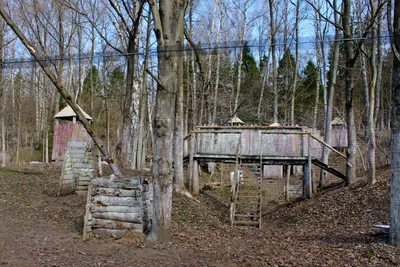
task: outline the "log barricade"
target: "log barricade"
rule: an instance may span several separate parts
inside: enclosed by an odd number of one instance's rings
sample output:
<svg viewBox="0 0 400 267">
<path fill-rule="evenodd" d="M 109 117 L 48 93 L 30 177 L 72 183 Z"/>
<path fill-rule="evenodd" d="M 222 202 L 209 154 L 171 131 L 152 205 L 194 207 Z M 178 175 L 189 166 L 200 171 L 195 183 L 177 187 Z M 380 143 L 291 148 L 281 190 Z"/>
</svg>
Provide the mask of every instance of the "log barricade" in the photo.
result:
<svg viewBox="0 0 400 267">
<path fill-rule="evenodd" d="M 147 233 L 151 230 L 152 194 L 152 187 L 151 178 L 139 176 L 127 179 L 113 181 L 107 178 L 103 178 L 93 179 L 88 190 L 83 238 L 85 241 L 94 235 L 104 235 L 120 237 L 131 231 Z"/>
</svg>

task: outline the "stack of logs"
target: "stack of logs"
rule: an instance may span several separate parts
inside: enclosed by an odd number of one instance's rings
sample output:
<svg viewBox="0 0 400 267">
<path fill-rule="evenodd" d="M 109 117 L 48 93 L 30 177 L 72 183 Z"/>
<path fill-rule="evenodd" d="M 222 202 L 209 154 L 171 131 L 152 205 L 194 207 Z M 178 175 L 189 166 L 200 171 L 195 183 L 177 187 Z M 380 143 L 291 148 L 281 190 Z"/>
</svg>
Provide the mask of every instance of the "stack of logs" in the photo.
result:
<svg viewBox="0 0 400 267">
<path fill-rule="evenodd" d="M 151 178 L 147 177 L 135 177 L 133 178 L 114 181 L 104 178 L 93 179 L 88 191 L 83 238 L 85 241 L 93 235 L 106 235 L 120 237 L 131 231 L 147 233 L 151 231 L 152 201 L 152 187 Z"/>
</svg>

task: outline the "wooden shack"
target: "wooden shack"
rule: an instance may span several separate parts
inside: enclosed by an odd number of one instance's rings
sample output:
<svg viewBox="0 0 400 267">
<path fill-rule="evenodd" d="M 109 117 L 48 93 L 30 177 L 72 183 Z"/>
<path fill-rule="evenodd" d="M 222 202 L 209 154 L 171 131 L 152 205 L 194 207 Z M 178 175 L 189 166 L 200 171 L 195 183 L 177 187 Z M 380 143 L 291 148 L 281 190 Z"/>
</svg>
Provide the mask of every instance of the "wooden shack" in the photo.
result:
<svg viewBox="0 0 400 267">
<path fill-rule="evenodd" d="M 347 128 L 343 119 L 339 117 L 335 117 L 333 121 L 331 123 L 332 130 L 331 137 L 331 146 L 337 149 L 342 149 L 347 147 L 347 142 L 348 144 L 347 137 Z"/>
<path fill-rule="evenodd" d="M 53 141 L 52 158 L 53 161 L 63 161 L 64 159 L 66 149 L 69 142 L 85 142 L 90 143 L 91 139 L 81 123 L 77 119 L 77 115 L 69 105 L 57 113 L 54 117 L 56 121 L 54 131 Z M 93 119 L 78 106 L 86 118 L 90 123 Z"/>
</svg>

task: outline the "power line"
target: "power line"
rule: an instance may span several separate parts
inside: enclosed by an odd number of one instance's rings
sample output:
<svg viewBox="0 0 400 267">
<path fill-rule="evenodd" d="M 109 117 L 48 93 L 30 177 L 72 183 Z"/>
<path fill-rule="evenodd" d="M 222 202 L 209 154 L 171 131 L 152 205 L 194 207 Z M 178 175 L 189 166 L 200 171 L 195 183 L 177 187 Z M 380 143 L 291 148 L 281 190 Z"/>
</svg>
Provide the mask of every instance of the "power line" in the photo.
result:
<svg viewBox="0 0 400 267">
<path fill-rule="evenodd" d="M 183 52 L 192 52 L 195 50 L 199 53 L 208 54 L 210 51 L 215 54 L 222 50 L 233 50 L 246 47 L 251 48 L 262 48 L 266 49 L 271 44 L 269 39 L 253 39 L 255 40 L 235 41 L 225 42 L 213 44 L 206 46 L 199 44 L 194 48 L 189 45 L 182 45 L 168 46 L 165 50 L 153 49 L 146 53 L 152 55 L 156 55 L 160 53 L 171 53 L 171 54 Z M 94 58 L 95 59 L 104 58 L 102 59 L 119 58 L 123 58 L 133 56 L 146 56 L 145 50 L 132 53 L 103 52 L 87 53 L 82 54 L 82 53 L 61 57 L 60 55 L 54 56 L 45 56 L 38 61 L 45 62 L 70 61 L 70 60 L 74 61 L 87 60 Z M 7 60 L 7 59 L 0 62 L 1 66 L 5 69 L 11 65 L 26 64 L 36 63 L 36 60 L 32 58 L 18 58 L 20 59 Z M 349 40 L 354 41 L 366 41 L 376 39 L 379 37 L 373 37 L 357 37 L 346 39 L 342 38 L 338 40 L 328 38 L 324 40 L 320 41 L 320 43 L 331 43 L 337 41 L 341 42 Z M 301 41 L 297 42 L 300 46 L 300 50 L 311 50 L 311 45 L 309 49 L 301 48 L 301 45 L 310 45 L 318 43 L 314 40 L 308 40 L 306 41 Z M 278 40 L 274 46 L 282 47 L 286 45 L 290 46 L 294 46 L 296 42 L 281 42 Z M 390 35 L 380 36 L 386 43 L 390 42 Z M 311 39 L 311 37 L 302 37 L 302 39 Z"/>
</svg>

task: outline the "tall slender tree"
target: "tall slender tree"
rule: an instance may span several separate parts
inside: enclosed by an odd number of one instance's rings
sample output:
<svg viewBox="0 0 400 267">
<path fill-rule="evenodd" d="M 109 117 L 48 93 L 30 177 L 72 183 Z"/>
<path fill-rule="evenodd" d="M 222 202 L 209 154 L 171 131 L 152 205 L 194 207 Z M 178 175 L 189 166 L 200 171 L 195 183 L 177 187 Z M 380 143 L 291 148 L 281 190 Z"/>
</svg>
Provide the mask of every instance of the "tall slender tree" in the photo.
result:
<svg viewBox="0 0 400 267">
<path fill-rule="evenodd" d="M 186 1 L 165 0 L 160 0 L 159 4 L 153 0 L 149 2 L 153 13 L 154 23 L 154 32 L 157 39 L 158 47 L 158 77 L 157 94 L 154 118 L 153 121 L 154 132 L 153 167 L 153 186 L 154 190 L 152 230 L 150 234 L 150 239 L 158 242 L 163 241 L 168 241 L 171 237 L 172 188 L 172 149 L 174 126 L 174 116 L 170 116 L 175 113 L 176 93 L 179 86 L 180 76 L 183 70 L 181 58 L 175 50 L 183 45 L 184 16 L 186 5 Z"/>
<path fill-rule="evenodd" d="M 391 25 L 389 25 L 389 34 L 393 34 L 392 41 L 392 50 L 394 55 L 393 60 L 392 97 L 392 111 L 391 127 L 392 131 L 391 148 L 391 193 L 390 216 L 390 225 L 389 242 L 393 245 L 400 246 L 400 53 L 399 55 L 400 47 L 400 0 L 395 0 L 394 8 L 393 27 L 391 31 Z M 388 1 L 388 22 L 392 24 L 391 15 L 392 10 L 391 5 L 391 1 Z"/>
</svg>

